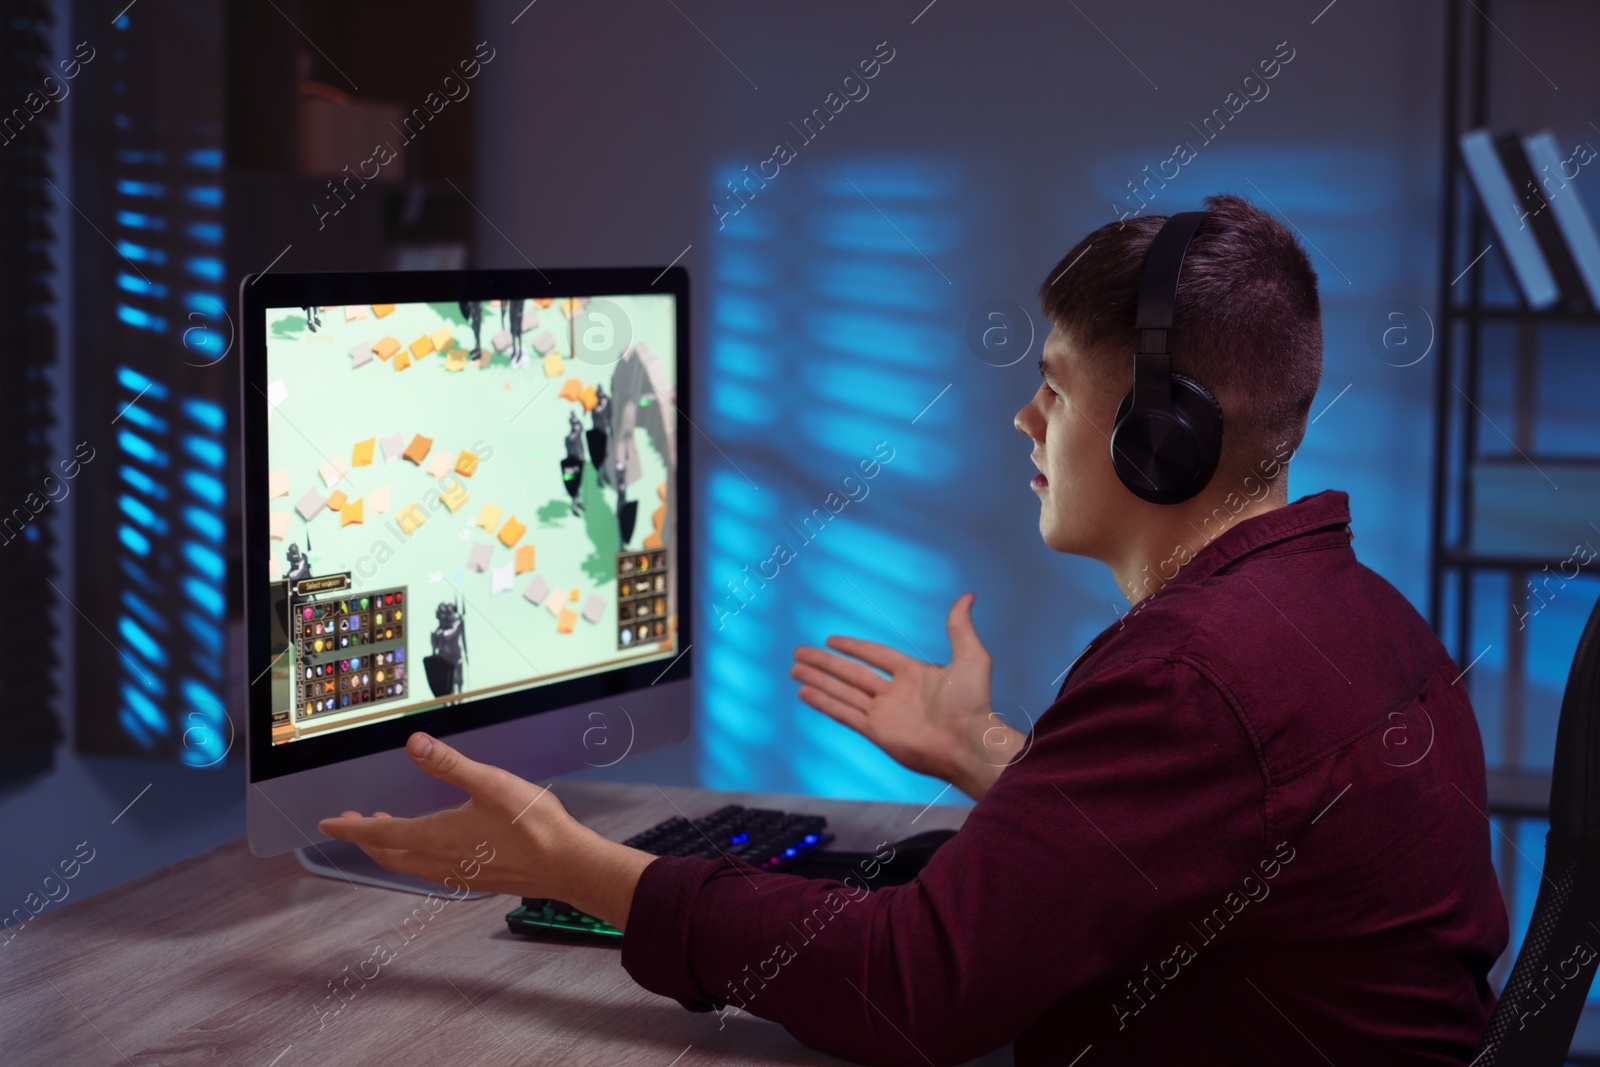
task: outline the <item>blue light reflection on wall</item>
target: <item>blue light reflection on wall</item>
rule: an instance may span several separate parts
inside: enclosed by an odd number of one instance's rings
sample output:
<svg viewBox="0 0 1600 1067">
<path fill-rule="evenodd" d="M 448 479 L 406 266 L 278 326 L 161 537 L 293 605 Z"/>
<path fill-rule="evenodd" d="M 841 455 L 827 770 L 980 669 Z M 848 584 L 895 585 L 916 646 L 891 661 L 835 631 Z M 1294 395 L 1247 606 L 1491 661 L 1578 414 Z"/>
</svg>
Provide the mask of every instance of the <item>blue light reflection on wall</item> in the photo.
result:
<svg viewBox="0 0 1600 1067">
<path fill-rule="evenodd" d="M 126 295 L 116 309 L 118 320 L 134 330 L 167 336 L 171 370 L 129 355 L 117 370 L 116 462 L 119 468 L 117 548 L 124 585 L 117 624 L 123 674 L 118 720 L 127 735 L 143 747 L 174 746 L 181 761 L 194 766 L 219 765 L 228 736 L 220 694 L 223 671 L 225 492 L 222 476 L 228 423 L 224 409 L 209 401 L 184 395 L 180 364 L 204 367 L 221 357 L 223 342 L 217 328 L 225 311 L 220 260 L 222 189 L 216 182 L 223 155 L 215 145 L 197 144 L 172 153 L 148 142 L 172 140 L 172 133 L 120 116 L 112 188 L 116 196 L 112 239 L 128 262 L 119 265 L 117 286 Z M 121 49 L 116 56 L 122 77 L 138 77 Z M 127 31 L 133 16 L 125 11 L 114 24 Z M 149 353 L 146 343 L 130 345 L 130 352 Z"/>
<path fill-rule="evenodd" d="M 935 163 L 859 161 L 780 176 L 787 188 L 760 189 L 710 242 L 707 328 L 699 340 L 702 426 L 718 447 L 697 438 L 702 484 L 700 667 L 704 681 L 698 724 L 702 779 L 708 786 L 928 802 L 941 784 L 904 770 L 865 740 L 801 702 L 787 668 L 796 644 L 821 645 L 829 633 L 853 634 L 941 662 L 949 653 L 944 624 L 958 570 L 933 523 L 914 511 L 927 484 L 958 476 L 963 457 L 949 439 L 962 400 L 955 390 L 919 418 L 957 373 L 959 338 L 929 325 L 927 317 L 951 300 L 951 281 L 966 242 L 959 170 Z M 738 175 L 731 166 L 711 184 L 716 191 Z M 861 462 L 877 463 L 871 479 L 862 477 Z"/>
</svg>

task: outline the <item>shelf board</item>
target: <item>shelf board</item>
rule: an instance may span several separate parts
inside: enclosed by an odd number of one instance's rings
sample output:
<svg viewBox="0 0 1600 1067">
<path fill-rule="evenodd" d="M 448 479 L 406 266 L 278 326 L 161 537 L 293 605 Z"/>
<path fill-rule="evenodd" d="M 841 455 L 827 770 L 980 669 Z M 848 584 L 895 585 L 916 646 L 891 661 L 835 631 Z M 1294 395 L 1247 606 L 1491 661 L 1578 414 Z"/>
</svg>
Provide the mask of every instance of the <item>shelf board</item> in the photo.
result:
<svg viewBox="0 0 1600 1067">
<path fill-rule="evenodd" d="M 1444 566 L 1470 570 L 1522 570 L 1539 571 L 1548 566 L 1559 571 L 1565 563 L 1576 567 L 1579 573 L 1600 574 L 1600 556 L 1583 564 L 1574 557 L 1558 558 L 1535 556 L 1523 556 L 1499 554 L 1487 554 L 1479 555 L 1463 549 L 1448 549 L 1440 554 L 1439 563 Z"/>
<path fill-rule="evenodd" d="M 1472 467 L 1477 468 L 1530 465 L 1552 466 L 1568 468 L 1591 469 L 1600 473 L 1600 455 L 1569 453 L 1494 453 L 1479 455 L 1472 460 Z"/>
<path fill-rule="evenodd" d="M 1444 313 L 1451 319 L 1472 321 L 1525 322 L 1536 324 L 1600 326 L 1600 311 L 1565 310 L 1561 309 L 1533 310 L 1516 307 L 1448 307 Z"/>
<path fill-rule="evenodd" d="M 1547 818 L 1551 781 L 1550 772 L 1515 769 L 1490 769 L 1486 772 L 1489 814 Z"/>
</svg>

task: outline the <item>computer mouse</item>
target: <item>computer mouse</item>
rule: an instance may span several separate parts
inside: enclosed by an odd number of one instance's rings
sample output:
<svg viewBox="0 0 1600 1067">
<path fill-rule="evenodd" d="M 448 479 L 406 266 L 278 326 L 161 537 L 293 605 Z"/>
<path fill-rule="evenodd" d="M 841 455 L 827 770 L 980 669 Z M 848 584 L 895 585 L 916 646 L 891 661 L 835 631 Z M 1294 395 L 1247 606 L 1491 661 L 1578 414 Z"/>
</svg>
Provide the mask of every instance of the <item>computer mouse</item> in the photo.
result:
<svg viewBox="0 0 1600 1067">
<path fill-rule="evenodd" d="M 892 843 L 893 853 L 889 859 L 880 864 L 880 877 L 874 880 L 880 884 L 902 884 L 911 880 L 927 864 L 939 847 L 956 835 L 957 831 L 952 829 L 933 829 L 913 835 Z"/>
<path fill-rule="evenodd" d="M 857 851 L 825 850 L 808 853 L 787 869 L 787 873 L 809 878 L 843 880 L 851 876 L 868 881 L 873 888 L 904 884 L 913 880 L 941 845 L 955 835 L 956 830 L 936 829 L 915 834 L 867 852 Z M 884 854 L 890 855 L 886 861 L 877 858 Z"/>
</svg>

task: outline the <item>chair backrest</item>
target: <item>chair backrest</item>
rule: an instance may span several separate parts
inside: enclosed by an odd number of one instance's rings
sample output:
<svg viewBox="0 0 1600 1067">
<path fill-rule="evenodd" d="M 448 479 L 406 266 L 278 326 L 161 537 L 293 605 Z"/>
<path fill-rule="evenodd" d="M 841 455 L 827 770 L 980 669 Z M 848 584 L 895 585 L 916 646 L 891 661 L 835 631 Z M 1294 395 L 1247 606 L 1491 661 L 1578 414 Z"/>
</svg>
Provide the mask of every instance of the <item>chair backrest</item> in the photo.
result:
<svg viewBox="0 0 1600 1067">
<path fill-rule="evenodd" d="M 1561 705 L 1553 767 L 1546 854 L 1534 911 L 1519 953 L 1481 1042 L 1473 1067 L 1563 1067 L 1600 957 L 1600 605 L 1597 601 L 1580 638 Z"/>
</svg>

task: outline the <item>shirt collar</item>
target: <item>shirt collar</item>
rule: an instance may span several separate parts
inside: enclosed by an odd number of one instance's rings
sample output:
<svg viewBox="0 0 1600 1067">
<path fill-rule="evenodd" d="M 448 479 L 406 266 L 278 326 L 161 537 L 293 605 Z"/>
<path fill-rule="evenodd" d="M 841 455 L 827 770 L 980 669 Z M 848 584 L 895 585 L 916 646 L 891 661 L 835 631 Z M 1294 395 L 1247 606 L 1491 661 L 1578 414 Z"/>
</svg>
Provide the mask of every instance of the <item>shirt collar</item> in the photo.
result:
<svg viewBox="0 0 1600 1067">
<path fill-rule="evenodd" d="M 1286 505 L 1244 519 L 1229 527 L 1198 551 L 1162 588 L 1198 581 L 1221 572 L 1245 556 L 1261 552 L 1286 541 L 1310 538 L 1331 543 L 1347 543 L 1354 537 L 1349 525 L 1348 493 L 1337 490 L 1326 490 L 1298 498 Z M 1219 507 L 1225 518 L 1228 509 Z"/>
<path fill-rule="evenodd" d="M 1348 544 L 1354 535 L 1349 525 L 1348 494 L 1337 490 L 1326 490 L 1297 499 L 1292 503 L 1253 516 L 1227 528 L 1199 551 L 1156 591 L 1131 607 L 1130 614 L 1135 614 L 1150 600 L 1168 588 L 1205 579 L 1221 572 L 1244 557 L 1293 541 L 1295 551 L 1318 544 Z M 1058 701 L 1071 681 L 1075 669 L 1101 641 L 1122 628 L 1125 618 L 1109 626 L 1089 642 L 1067 670 L 1057 694 Z"/>
</svg>

